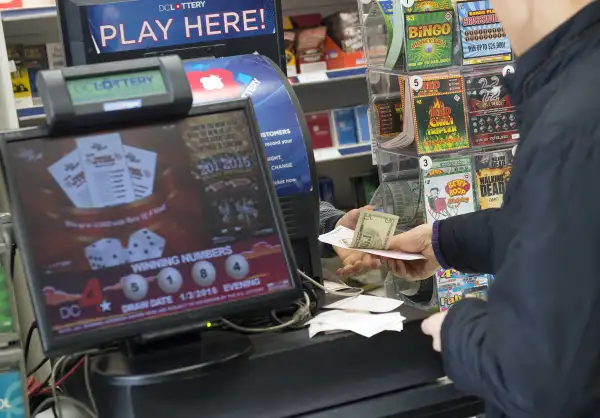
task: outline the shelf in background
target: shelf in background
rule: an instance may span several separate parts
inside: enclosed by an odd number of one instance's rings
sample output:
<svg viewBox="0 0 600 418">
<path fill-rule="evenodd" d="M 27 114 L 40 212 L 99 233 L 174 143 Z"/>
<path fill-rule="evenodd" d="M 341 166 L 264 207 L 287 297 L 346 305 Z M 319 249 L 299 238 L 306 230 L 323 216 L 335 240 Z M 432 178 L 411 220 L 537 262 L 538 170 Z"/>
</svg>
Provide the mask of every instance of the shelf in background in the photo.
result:
<svg viewBox="0 0 600 418">
<path fill-rule="evenodd" d="M 328 82 L 328 81 L 344 79 L 355 77 L 365 78 L 366 74 L 366 67 L 356 67 L 352 68 L 347 68 L 335 70 L 331 70 L 322 72 L 316 72 L 301 74 L 289 78 L 290 83 L 295 86 L 309 84 Z"/>
<path fill-rule="evenodd" d="M 40 119 L 44 119 L 45 115 L 43 106 L 34 107 L 21 109 L 17 109 L 17 115 L 20 121 L 23 120 Z"/>
<path fill-rule="evenodd" d="M 425 155 L 427 155 L 433 159 L 438 158 L 475 156 L 490 152 L 512 150 L 518 145 L 518 142 L 512 142 L 508 143 L 487 145 L 483 146 L 471 146 L 471 147 L 459 150 L 435 153 L 431 154 L 418 154 L 415 143 L 406 148 L 387 149 L 382 147 L 377 147 L 378 151 L 391 155 L 396 155 L 402 157 L 418 159 Z M 515 138 L 516 141 L 520 138 Z"/>
<path fill-rule="evenodd" d="M 20 21 L 24 21 L 41 19 L 52 18 L 57 18 L 57 9 L 53 5 L 48 7 L 28 8 L 14 9 L 4 10 L 0 12 L 0 16 L 3 22 Z"/>
<path fill-rule="evenodd" d="M 357 6 L 356 0 L 326 0 L 328 1 L 320 0 L 282 0 L 282 6 L 283 14 L 287 16 L 299 15 L 311 13 L 321 13 L 324 17 L 339 11 L 351 10 L 355 11 Z"/>
<path fill-rule="evenodd" d="M 290 80 L 305 113 L 309 113 L 334 109 L 368 104 L 368 94 L 364 67 L 349 69 L 335 70 L 308 76 L 291 77 Z M 44 117 L 43 106 L 17 110 L 19 120 L 30 120 Z"/>
<path fill-rule="evenodd" d="M 331 161 L 362 156 L 371 155 L 371 143 L 359 144 L 350 146 L 346 146 L 338 148 L 337 147 L 317 149 L 314 150 L 315 159 L 316 163 Z"/>
<path fill-rule="evenodd" d="M 334 147 L 314 150 L 315 159 L 317 163 L 337 160 L 368 155 L 371 155 L 371 144 L 358 144 L 356 145 L 346 146 L 339 148 Z M 44 109 L 41 107 L 35 107 L 17 110 L 18 117 L 22 128 L 28 126 L 39 125 L 43 123 L 45 118 Z"/>
<path fill-rule="evenodd" d="M 369 103 L 368 89 L 365 74 L 367 70 L 363 67 L 328 71 L 326 72 L 301 75 L 289 78 L 305 113 L 310 113 L 340 108 L 364 105 Z"/>
</svg>

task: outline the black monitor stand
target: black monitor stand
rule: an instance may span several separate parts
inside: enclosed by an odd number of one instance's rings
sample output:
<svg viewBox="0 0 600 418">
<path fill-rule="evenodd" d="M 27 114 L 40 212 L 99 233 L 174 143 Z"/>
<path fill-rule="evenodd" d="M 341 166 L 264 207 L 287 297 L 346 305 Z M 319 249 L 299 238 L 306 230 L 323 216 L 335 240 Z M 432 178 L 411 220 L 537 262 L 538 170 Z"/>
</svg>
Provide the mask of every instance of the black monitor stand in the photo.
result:
<svg viewBox="0 0 600 418">
<path fill-rule="evenodd" d="M 92 387 L 95 396 L 109 395 L 110 402 L 96 402 L 101 417 L 138 417 L 133 404 L 134 394 L 152 386 L 169 386 L 174 382 L 190 381 L 215 372 L 237 365 L 250 357 L 253 351 L 252 343 L 248 337 L 239 333 L 216 330 L 206 330 L 204 331 L 195 331 L 164 338 L 154 338 L 150 341 L 138 339 L 125 341 L 121 346 L 120 350 L 109 352 L 93 358 L 91 362 Z M 119 408 L 118 412 L 113 408 Z"/>
</svg>

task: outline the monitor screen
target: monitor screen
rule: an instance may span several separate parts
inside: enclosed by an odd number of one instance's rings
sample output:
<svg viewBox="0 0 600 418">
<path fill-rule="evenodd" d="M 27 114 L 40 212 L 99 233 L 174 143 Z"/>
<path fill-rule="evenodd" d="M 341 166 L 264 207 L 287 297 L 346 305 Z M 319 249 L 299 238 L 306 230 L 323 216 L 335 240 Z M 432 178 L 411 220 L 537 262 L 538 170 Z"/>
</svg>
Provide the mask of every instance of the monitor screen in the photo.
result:
<svg viewBox="0 0 600 418">
<path fill-rule="evenodd" d="M 178 122 L 136 127 L 87 135 L 8 142 L 6 152 L 13 181 L 13 199 L 17 199 L 17 228 L 21 228 L 21 236 L 30 285 L 38 300 L 37 315 L 42 316 L 49 339 L 88 335 L 96 331 L 135 326 L 156 318 L 201 311 L 220 306 L 219 314 L 235 304 L 297 290 L 279 217 L 261 154 L 257 152 L 258 140 L 253 136 L 244 110 L 191 116 Z"/>
</svg>

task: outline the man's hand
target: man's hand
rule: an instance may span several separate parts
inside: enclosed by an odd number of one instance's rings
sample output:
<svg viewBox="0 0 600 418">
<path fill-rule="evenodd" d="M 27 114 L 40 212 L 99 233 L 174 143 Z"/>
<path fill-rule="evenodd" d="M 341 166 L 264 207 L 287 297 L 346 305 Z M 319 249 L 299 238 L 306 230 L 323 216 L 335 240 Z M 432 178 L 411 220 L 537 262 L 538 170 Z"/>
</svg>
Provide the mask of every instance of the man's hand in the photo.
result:
<svg viewBox="0 0 600 418">
<path fill-rule="evenodd" d="M 438 352 L 441 352 L 442 349 L 441 344 L 441 331 L 444 320 L 447 314 L 447 311 L 441 313 L 437 313 L 428 318 L 422 322 L 421 327 L 423 333 L 432 337 L 433 339 L 433 349 Z"/>
<path fill-rule="evenodd" d="M 360 212 L 363 210 L 373 210 L 372 206 L 365 206 L 365 207 L 348 211 L 342 218 L 340 218 L 336 224 L 336 227 L 343 226 L 354 231 L 356 228 L 358 220 L 360 216 Z"/>
<path fill-rule="evenodd" d="M 344 267 L 337 270 L 336 273 L 338 276 L 347 277 L 359 275 L 367 271 L 379 268 L 380 264 L 380 261 L 369 254 L 349 249 L 334 247 L 334 250 L 338 256 Z M 372 207 L 367 206 L 362 208 L 349 211 L 336 223 L 336 227 L 343 226 L 355 231 L 361 210 L 372 210 Z"/>
<path fill-rule="evenodd" d="M 411 253 L 415 253 L 423 255 L 426 259 L 409 261 L 391 259 L 383 257 L 380 259 L 389 269 L 393 274 L 401 278 L 413 281 L 424 280 L 432 276 L 440 267 L 434 254 L 432 243 L 432 225 L 425 224 L 417 227 L 405 233 L 394 236 L 390 241 L 390 250 L 396 250 Z"/>
<path fill-rule="evenodd" d="M 356 276 L 371 270 L 378 269 L 381 262 L 369 254 L 353 250 L 336 247 L 334 249 L 338 256 L 344 267 L 341 268 L 336 271 L 337 276 L 347 277 Z"/>
</svg>

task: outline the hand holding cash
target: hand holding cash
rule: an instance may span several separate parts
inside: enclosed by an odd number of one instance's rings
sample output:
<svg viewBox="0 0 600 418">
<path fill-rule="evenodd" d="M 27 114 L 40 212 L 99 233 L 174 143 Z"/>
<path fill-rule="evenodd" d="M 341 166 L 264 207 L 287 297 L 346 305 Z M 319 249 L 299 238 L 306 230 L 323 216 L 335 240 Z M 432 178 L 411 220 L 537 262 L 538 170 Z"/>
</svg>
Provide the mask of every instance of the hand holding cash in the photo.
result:
<svg viewBox="0 0 600 418">
<path fill-rule="evenodd" d="M 388 250 L 390 241 L 394 235 L 398 221 L 398 216 L 373 211 L 361 210 L 355 231 L 342 226 L 338 227 L 331 232 L 320 236 L 319 240 L 324 243 L 343 248 L 364 252 L 378 256 L 402 260 L 416 260 L 425 258 L 419 254 L 411 254 L 400 251 L 392 251 Z"/>
</svg>

